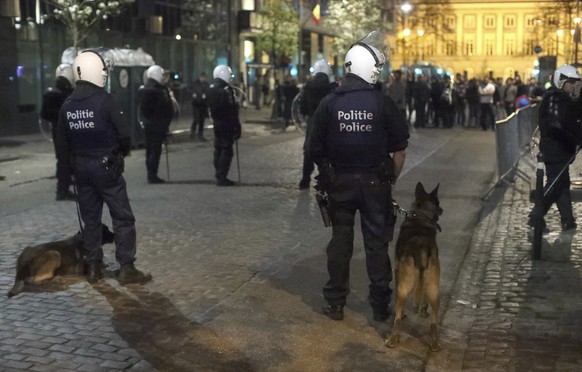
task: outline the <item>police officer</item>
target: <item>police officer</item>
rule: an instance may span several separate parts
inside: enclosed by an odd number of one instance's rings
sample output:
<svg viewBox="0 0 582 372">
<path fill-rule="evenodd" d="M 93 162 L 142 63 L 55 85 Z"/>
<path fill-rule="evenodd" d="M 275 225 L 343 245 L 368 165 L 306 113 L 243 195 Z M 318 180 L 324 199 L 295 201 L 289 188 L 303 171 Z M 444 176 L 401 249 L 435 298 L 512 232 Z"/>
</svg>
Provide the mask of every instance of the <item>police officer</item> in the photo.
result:
<svg viewBox="0 0 582 372">
<path fill-rule="evenodd" d="M 75 195 L 69 189 L 72 183 L 72 179 L 71 170 L 66 166 L 66 162 L 59 158 L 59 152 L 57 148 L 56 133 L 57 135 L 57 125 L 60 108 L 67 98 L 73 91 L 73 74 L 71 64 L 60 64 L 56 70 L 56 74 L 55 87 L 50 87 L 43 93 L 42 102 L 42 106 L 40 116 L 51 123 L 51 131 L 55 153 L 57 159 L 56 168 L 57 185 L 56 196 L 56 201 L 69 200 L 75 200 Z"/>
<path fill-rule="evenodd" d="M 322 99 L 328 94 L 332 92 L 337 87 L 337 83 L 331 82 L 332 72 L 330 66 L 325 60 L 322 59 L 315 62 L 313 66 L 313 78 L 307 82 L 303 88 L 300 104 L 300 110 L 301 114 L 307 117 L 306 136 L 303 147 L 303 173 L 302 178 L 299 184 L 299 189 L 309 189 L 311 179 L 311 175 L 314 169 L 314 164 L 307 150 L 307 145 L 311 137 L 310 132 L 313 126 L 313 115 Z"/>
<path fill-rule="evenodd" d="M 323 289 L 323 295 L 328 304 L 323 311 L 331 319 L 342 320 L 344 307 L 349 290 L 350 261 L 353 251 L 355 213 L 359 209 L 365 250 L 367 271 L 370 280 L 368 300 L 372 308 L 375 321 L 385 321 L 390 314 L 389 307 L 391 292 L 389 285 L 392 278 L 392 270 L 388 252 L 387 226 L 393 211 L 391 204 L 391 188 L 403 166 L 409 135 L 406 119 L 391 98 L 373 88 L 385 62 L 379 34 L 373 32 L 350 48 L 345 57 L 346 77 L 340 86 L 322 100 L 314 115 L 313 136 L 309 144 L 309 151 L 319 170 L 317 188 L 323 188 L 329 196 L 329 208 L 333 232 L 331 241 L 327 244 L 327 266 L 329 278 Z"/>
<path fill-rule="evenodd" d="M 544 198 L 542 206 L 534 205 L 528 223 L 532 228 L 539 215 L 545 216 L 552 204 L 556 203 L 560 216 L 563 231 L 576 229 L 577 225 L 573 214 L 570 190 L 569 164 L 573 161 L 577 151 L 577 147 L 582 144 L 582 114 L 579 102 L 575 101 L 575 85 L 582 80 L 575 67 L 568 65 L 563 65 L 556 70 L 552 77 L 553 86 L 544 95 L 539 107 L 540 151 L 543 155 L 547 179 L 545 190 L 554 182 L 556 182 Z M 544 220 L 542 229 L 548 231 Z M 562 174 L 558 179 L 558 175 L 564 169 Z"/>
<path fill-rule="evenodd" d="M 208 89 L 207 100 L 211 115 L 214 122 L 214 160 L 215 174 L 218 186 L 232 186 L 236 184 L 227 177 L 233 156 L 233 143 L 241 137 L 241 126 L 239 118 L 239 108 L 235 97 L 233 88 L 229 84 L 232 74 L 231 67 L 224 65 L 219 65 L 214 68 L 213 75 L 214 80 Z"/>
<path fill-rule="evenodd" d="M 190 138 L 194 139 L 195 138 L 203 142 L 207 141 L 203 134 L 205 118 L 206 119 L 208 110 L 206 100 L 206 94 L 209 86 L 206 73 L 201 73 L 198 79 L 193 83 L 192 87 L 193 91 L 192 98 L 193 122 L 192 122 Z"/>
<path fill-rule="evenodd" d="M 164 84 L 165 76 L 163 68 L 157 65 L 149 66 L 146 72 L 146 83 L 140 87 L 138 91 L 138 101 L 141 119 L 144 125 L 147 178 L 148 183 L 153 184 L 157 184 L 166 182 L 158 176 L 158 172 L 163 143 L 168 132 L 169 126 L 173 116 L 173 105 L 169 90 Z"/>
<path fill-rule="evenodd" d="M 122 175 L 123 169 L 123 157 L 130 153 L 130 130 L 123 113 L 109 93 L 104 89 L 109 69 L 100 55 L 93 51 L 87 50 L 76 57 L 73 63 L 73 72 L 77 87 L 65 102 L 60 110 L 57 132 L 57 139 L 60 156 L 72 164 L 72 168 L 77 184 L 78 200 L 81 217 L 84 223 L 83 240 L 87 280 L 92 284 L 103 277 L 102 268 L 103 251 L 101 245 L 101 220 L 104 201 L 109 208 L 115 236 L 116 251 L 115 256 L 121 267 L 118 277 L 120 284 L 141 283 L 151 280 L 151 275 L 143 273 L 135 268 L 136 240 L 135 219 L 130 206 L 126 188 L 126 183 Z"/>
</svg>

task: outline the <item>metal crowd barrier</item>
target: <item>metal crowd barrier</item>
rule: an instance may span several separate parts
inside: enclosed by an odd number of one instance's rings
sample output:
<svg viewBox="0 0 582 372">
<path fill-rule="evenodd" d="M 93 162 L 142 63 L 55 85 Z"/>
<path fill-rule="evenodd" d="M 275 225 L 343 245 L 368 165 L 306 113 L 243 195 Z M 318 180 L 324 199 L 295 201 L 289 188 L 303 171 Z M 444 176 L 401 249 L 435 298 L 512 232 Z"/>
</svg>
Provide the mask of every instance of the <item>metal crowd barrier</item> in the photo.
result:
<svg viewBox="0 0 582 372">
<path fill-rule="evenodd" d="M 519 109 L 506 118 L 501 120 L 496 121 L 496 148 L 497 168 L 498 178 L 496 183 L 489 191 L 484 198 L 485 199 L 489 196 L 495 187 L 502 183 L 510 185 L 514 183 L 515 177 L 517 176 L 527 181 L 530 177 L 525 173 L 518 169 L 518 165 L 523 156 L 531 152 L 532 140 L 537 127 L 538 117 L 537 103 L 523 108 Z"/>
</svg>

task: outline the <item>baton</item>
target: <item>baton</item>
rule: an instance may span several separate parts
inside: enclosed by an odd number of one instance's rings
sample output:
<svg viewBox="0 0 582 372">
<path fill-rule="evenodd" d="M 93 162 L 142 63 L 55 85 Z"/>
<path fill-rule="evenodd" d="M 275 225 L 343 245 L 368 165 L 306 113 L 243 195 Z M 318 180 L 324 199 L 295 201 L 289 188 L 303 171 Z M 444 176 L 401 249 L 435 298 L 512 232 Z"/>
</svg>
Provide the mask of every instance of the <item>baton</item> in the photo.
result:
<svg viewBox="0 0 582 372">
<path fill-rule="evenodd" d="M 543 195 L 545 198 L 555 184 L 561 177 L 562 175 L 573 161 L 574 161 L 576 157 L 578 152 L 581 150 L 581 146 L 577 146 L 576 152 L 569 160 L 566 164 L 561 170 L 558 175 L 554 180 L 546 189 Z"/>
<path fill-rule="evenodd" d="M 168 146 L 167 142 L 167 138 L 165 138 L 164 141 L 165 149 L 166 161 L 167 173 L 167 177 L 168 181 L 170 180 L 170 176 L 169 161 Z"/>
<path fill-rule="evenodd" d="M 241 182 L 241 177 L 240 168 L 239 155 L 238 140 L 235 141 L 236 154 L 237 168 L 238 175 L 238 179 L 239 185 Z"/>
</svg>

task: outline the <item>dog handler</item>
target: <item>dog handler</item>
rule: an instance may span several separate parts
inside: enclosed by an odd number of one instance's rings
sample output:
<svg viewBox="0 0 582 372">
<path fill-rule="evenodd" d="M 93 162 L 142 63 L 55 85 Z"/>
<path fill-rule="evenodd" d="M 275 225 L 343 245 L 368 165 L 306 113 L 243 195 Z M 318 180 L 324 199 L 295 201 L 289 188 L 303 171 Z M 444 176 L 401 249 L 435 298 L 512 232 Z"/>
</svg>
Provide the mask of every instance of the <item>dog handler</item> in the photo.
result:
<svg viewBox="0 0 582 372">
<path fill-rule="evenodd" d="M 309 153 L 319 169 L 318 185 L 328 193 L 333 236 L 327 246 L 327 264 L 329 279 L 323 289 L 323 295 L 329 305 L 322 310 L 332 320 L 342 320 L 344 307 L 349 290 L 350 261 L 353 251 L 355 213 L 359 209 L 365 250 L 367 270 L 370 282 L 368 299 L 373 311 L 373 320 L 384 321 L 390 316 L 389 305 L 392 291 L 389 286 L 392 279 L 392 268 L 388 253 L 387 227 L 392 214 L 391 201 L 391 189 L 403 166 L 409 135 L 406 119 L 391 99 L 373 88 L 387 58 L 380 50 L 384 49 L 384 39 L 378 32 L 373 32 L 353 45 L 345 55 L 346 79 L 335 91 L 324 98 L 314 114 L 313 135 L 309 145 Z"/>
<path fill-rule="evenodd" d="M 90 283 L 94 283 L 103 277 L 101 267 L 103 256 L 101 244 L 101 221 L 104 201 L 110 210 L 115 237 L 116 251 L 116 259 L 121 266 L 118 278 L 120 284 L 143 283 L 151 279 L 151 275 L 142 272 L 135 268 L 136 240 L 135 220 L 126 191 L 126 183 L 122 175 L 123 169 L 123 157 L 128 155 L 130 150 L 130 131 L 124 114 L 109 93 L 104 89 L 109 69 L 102 57 L 94 51 L 87 50 L 76 57 L 73 63 L 73 70 L 76 86 L 72 94 L 62 106 L 59 117 L 57 136 L 62 157 L 72 164 L 73 173 L 77 184 L 78 199 L 81 216 L 84 223 L 83 240 L 85 252 L 86 277 Z"/>
</svg>

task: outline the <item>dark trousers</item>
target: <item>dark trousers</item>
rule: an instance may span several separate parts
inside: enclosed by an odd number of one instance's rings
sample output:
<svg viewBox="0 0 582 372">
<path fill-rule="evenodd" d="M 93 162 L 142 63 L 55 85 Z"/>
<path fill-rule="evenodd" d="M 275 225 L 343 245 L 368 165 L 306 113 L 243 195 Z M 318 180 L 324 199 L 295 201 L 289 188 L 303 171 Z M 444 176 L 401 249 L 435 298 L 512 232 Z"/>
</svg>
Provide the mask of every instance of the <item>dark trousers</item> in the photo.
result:
<svg viewBox="0 0 582 372">
<path fill-rule="evenodd" d="M 495 129 L 495 117 L 494 108 L 492 103 L 480 103 L 480 122 L 482 130 L 487 130 L 488 128 Z"/>
<path fill-rule="evenodd" d="M 215 176 L 217 180 L 223 180 L 227 178 L 228 171 L 229 171 L 233 156 L 233 148 L 234 140 L 232 135 L 220 135 L 215 132 L 214 145 L 214 158 Z"/>
<path fill-rule="evenodd" d="M 56 145 L 56 123 L 52 123 L 52 136 L 55 153 L 57 161 L 56 163 L 57 195 L 63 195 L 67 193 L 72 183 L 72 174 L 71 169 L 67 166 L 67 162 L 63 161 L 59 155 Z"/>
<path fill-rule="evenodd" d="M 425 128 L 426 124 L 426 107 L 427 103 L 425 102 L 420 101 L 415 103 L 415 122 L 414 126 L 417 128 Z"/>
<path fill-rule="evenodd" d="M 332 226 L 332 238 L 327 247 L 327 267 L 329 279 L 323 289 L 324 298 L 332 305 L 345 305 L 347 296 L 350 291 L 349 284 L 350 262 L 353 252 L 355 212 L 360 211 L 361 226 L 366 257 L 366 266 L 369 279 L 369 301 L 374 310 L 385 311 L 390 301 L 392 291 L 389 286 L 392 279 L 392 268 L 388 253 L 387 230 L 388 206 L 391 199 L 389 186 L 387 182 L 382 182 L 376 174 L 370 173 L 337 173 L 335 181 L 328 192 L 329 197 Z"/>
<path fill-rule="evenodd" d="M 202 105 L 192 105 L 193 115 L 193 121 L 191 127 L 191 136 L 193 136 L 197 133 L 198 137 L 203 137 L 204 123 L 206 118 L 207 110 L 206 106 Z"/>
<path fill-rule="evenodd" d="M 166 137 L 166 133 L 160 133 L 145 131 L 145 159 L 147 172 L 147 176 L 148 180 L 153 180 L 157 177 L 159 166 L 162 150 L 162 146 L 164 141 Z"/>
<path fill-rule="evenodd" d="M 555 202 L 560 215 L 562 225 L 563 224 L 575 223 L 575 219 L 573 215 L 572 204 L 570 190 L 570 185 L 569 164 L 564 172 L 554 185 L 548 194 L 544 198 L 542 207 L 535 205 L 530 215 L 530 221 L 533 223 L 540 212 L 541 208 L 542 217 L 546 215 L 548 211 Z M 551 185 L 557 178 L 561 170 L 566 166 L 566 162 L 561 163 L 547 162 L 545 163 L 547 180 L 544 189 L 544 194 L 550 184 Z"/>
<path fill-rule="evenodd" d="M 116 248 L 115 258 L 121 264 L 134 263 L 136 251 L 136 240 L 135 219 L 131 209 L 126 189 L 126 183 L 121 173 L 114 174 L 111 170 L 106 170 L 100 166 L 100 158 L 94 158 L 76 157 L 74 164 L 75 174 L 77 185 L 78 199 L 81 217 L 84 223 L 83 239 L 86 263 L 96 263 L 102 261 L 103 253 L 101 245 L 102 229 L 101 224 L 103 204 L 106 203 L 111 215 Z"/>
</svg>

